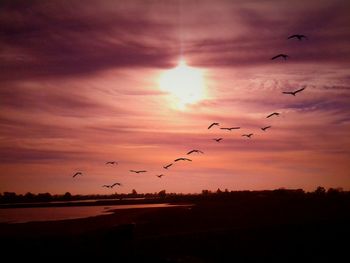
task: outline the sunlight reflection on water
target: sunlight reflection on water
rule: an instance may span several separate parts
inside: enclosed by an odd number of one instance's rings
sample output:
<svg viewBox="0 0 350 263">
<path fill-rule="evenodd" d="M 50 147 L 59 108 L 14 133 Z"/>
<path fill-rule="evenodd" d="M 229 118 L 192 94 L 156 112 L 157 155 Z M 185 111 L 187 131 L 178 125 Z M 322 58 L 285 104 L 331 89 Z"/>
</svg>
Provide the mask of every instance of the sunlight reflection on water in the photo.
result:
<svg viewBox="0 0 350 263">
<path fill-rule="evenodd" d="M 110 214 L 114 212 L 111 210 L 120 209 L 145 208 L 170 207 L 174 206 L 178 206 L 169 204 L 164 203 L 160 204 L 146 204 L 124 205 L 93 206 L 55 207 L 16 208 L 0 209 L 0 223 L 22 223 L 34 221 L 50 221 L 83 218 L 96 216 L 106 214 Z"/>
</svg>

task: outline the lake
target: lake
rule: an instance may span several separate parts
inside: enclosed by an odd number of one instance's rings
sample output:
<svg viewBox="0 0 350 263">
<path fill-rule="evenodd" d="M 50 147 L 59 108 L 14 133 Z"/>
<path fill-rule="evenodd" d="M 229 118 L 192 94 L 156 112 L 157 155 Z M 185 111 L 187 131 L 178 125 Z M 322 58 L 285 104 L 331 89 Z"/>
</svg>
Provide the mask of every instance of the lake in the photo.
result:
<svg viewBox="0 0 350 263">
<path fill-rule="evenodd" d="M 95 206 L 80 206 L 58 207 L 45 207 L 23 208 L 10 208 L 0 209 L 0 223 L 22 223 L 36 221 L 50 221 L 72 219 L 91 217 L 95 216 L 108 214 L 113 213 L 112 210 L 119 209 L 151 208 L 171 207 L 179 205 L 174 205 L 163 203 L 161 204 L 146 204 L 124 205 Z"/>
</svg>

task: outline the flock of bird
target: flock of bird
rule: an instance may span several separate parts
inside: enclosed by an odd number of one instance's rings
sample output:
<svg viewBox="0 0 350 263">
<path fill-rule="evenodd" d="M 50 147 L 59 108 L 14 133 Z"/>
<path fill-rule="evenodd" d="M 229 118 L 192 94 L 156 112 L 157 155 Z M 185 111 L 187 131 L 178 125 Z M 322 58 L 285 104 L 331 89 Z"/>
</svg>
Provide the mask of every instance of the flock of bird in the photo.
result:
<svg viewBox="0 0 350 263">
<path fill-rule="evenodd" d="M 163 169 L 167 170 L 177 162 L 181 161 L 185 161 L 192 162 L 192 159 L 181 157 L 176 159 L 172 162 L 163 166 Z M 304 39 L 309 39 L 305 35 L 299 34 L 295 34 L 288 37 L 287 39 L 297 39 L 300 41 Z M 305 87 L 292 91 L 284 91 L 281 93 L 294 96 L 298 93 L 304 91 Z M 278 58 L 282 58 L 285 60 L 290 57 L 286 54 L 281 53 L 271 58 L 272 61 Z M 107 184 L 101 186 L 103 187 L 112 189 L 115 186 L 122 186 L 122 183 L 116 182 L 108 186 Z M 189 151 L 186 155 L 190 155 L 194 153 L 201 154 L 205 154 L 202 150 L 194 149 Z M 220 127 L 220 129 L 230 131 L 234 130 L 238 130 L 242 127 Z M 216 126 L 220 126 L 220 123 L 216 122 L 212 122 L 207 128 L 208 130 Z M 128 170 L 130 172 L 138 174 L 147 172 L 147 170 Z M 281 114 L 278 112 L 274 112 L 266 116 L 266 118 L 270 118 L 274 116 L 278 116 Z M 107 161 L 104 165 L 118 165 L 118 161 Z M 250 139 L 255 134 L 250 133 L 248 134 L 243 134 L 240 136 Z M 264 132 L 273 126 L 270 125 L 260 128 Z M 74 173 L 72 177 L 74 178 L 79 175 L 82 176 L 83 172 L 79 171 L 79 172 Z M 219 143 L 224 139 L 221 137 L 219 138 L 213 138 L 213 140 Z M 161 179 L 166 174 L 157 174 L 156 176 Z"/>
</svg>

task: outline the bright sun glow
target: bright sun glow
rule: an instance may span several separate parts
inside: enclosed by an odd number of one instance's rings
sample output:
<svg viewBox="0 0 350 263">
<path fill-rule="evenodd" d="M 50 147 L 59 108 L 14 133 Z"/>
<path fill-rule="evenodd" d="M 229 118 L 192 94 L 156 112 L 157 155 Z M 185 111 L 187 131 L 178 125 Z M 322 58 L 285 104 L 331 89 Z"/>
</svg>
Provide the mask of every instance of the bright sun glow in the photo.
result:
<svg viewBox="0 0 350 263">
<path fill-rule="evenodd" d="M 182 109 L 187 105 L 196 103 L 205 98 L 206 90 L 202 71 L 198 69 L 188 66 L 184 60 L 181 60 L 176 68 L 169 70 L 163 73 L 160 77 L 159 82 L 159 86 L 161 90 L 168 92 L 172 95 L 172 99 L 175 104 L 177 108 Z"/>
</svg>

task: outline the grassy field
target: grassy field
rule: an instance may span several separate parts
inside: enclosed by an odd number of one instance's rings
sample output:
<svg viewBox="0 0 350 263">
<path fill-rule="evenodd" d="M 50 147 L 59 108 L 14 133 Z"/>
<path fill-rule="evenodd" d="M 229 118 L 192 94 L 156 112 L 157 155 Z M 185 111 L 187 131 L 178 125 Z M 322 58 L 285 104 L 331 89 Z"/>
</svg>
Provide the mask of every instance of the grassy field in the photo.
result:
<svg viewBox="0 0 350 263">
<path fill-rule="evenodd" d="M 114 262 L 268 262 L 272 261 L 285 262 L 297 262 L 301 261 L 316 262 L 340 262 L 342 258 L 346 259 L 349 244 L 348 239 L 350 235 L 350 200 L 349 195 L 323 196 L 300 194 L 274 194 L 267 195 L 255 194 L 231 195 L 216 195 L 205 197 L 191 198 L 187 200 L 194 205 L 190 207 L 178 207 L 116 210 L 113 214 L 81 219 L 45 222 L 35 222 L 20 224 L 0 224 L 1 247 L 3 256 L 8 255 L 13 259 L 25 255 L 27 259 L 50 261 L 56 259 L 108 259 Z"/>
</svg>

